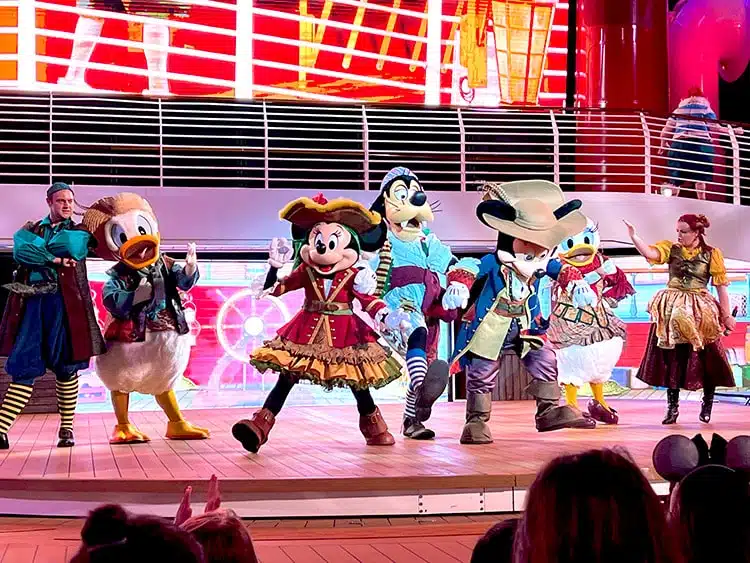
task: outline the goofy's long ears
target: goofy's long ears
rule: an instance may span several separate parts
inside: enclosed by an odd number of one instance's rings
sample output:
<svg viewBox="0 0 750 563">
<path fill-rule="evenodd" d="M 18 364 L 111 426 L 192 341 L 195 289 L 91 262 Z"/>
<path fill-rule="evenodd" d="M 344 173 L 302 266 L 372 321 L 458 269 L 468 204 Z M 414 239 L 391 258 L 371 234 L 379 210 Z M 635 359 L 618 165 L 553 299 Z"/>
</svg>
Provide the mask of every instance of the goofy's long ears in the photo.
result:
<svg viewBox="0 0 750 563">
<path fill-rule="evenodd" d="M 681 435 L 671 435 L 664 438 L 654 448 L 652 459 L 654 468 L 660 476 L 671 483 L 677 482 L 698 467 L 709 464 L 722 465 L 740 472 L 750 475 L 750 436 L 738 436 L 729 441 L 718 435 L 713 434 L 710 446 L 700 434 L 691 439 Z"/>
</svg>

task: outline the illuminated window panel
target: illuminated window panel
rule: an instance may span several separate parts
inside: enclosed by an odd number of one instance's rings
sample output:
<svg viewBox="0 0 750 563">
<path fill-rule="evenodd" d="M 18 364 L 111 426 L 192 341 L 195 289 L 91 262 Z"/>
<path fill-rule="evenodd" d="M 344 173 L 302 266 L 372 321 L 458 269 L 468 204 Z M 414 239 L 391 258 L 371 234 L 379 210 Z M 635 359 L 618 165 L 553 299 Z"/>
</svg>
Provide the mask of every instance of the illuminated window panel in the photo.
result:
<svg viewBox="0 0 750 563">
<path fill-rule="evenodd" d="M 18 24 L 18 17 L 17 8 L 12 6 L 0 6 L 0 84 L 9 81 L 13 81 L 17 80 L 18 74 L 17 56 L 18 50 L 18 38 L 15 30 Z"/>
<path fill-rule="evenodd" d="M 331 101 L 398 102 L 496 106 L 506 104 L 563 105 L 565 94 L 568 3 L 549 0 L 321 0 L 130 0 L 24 0 L 21 24 L 15 7 L 0 6 L 0 88 L 23 88 L 58 92 L 143 94 L 151 96 L 186 95 Z M 427 34 L 433 7 L 441 11 L 439 32 Z M 468 99 L 461 99 L 468 73 L 471 86 Z M 522 89 L 515 82 L 526 79 L 529 83 Z M 521 55 L 520 63 L 510 60 Z"/>
<path fill-rule="evenodd" d="M 452 23 L 443 25 L 444 44 L 442 53 L 443 73 L 443 90 L 450 93 L 450 104 L 490 107 L 514 104 L 553 106 L 563 106 L 566 98 L 568 3 L 549 0 L 445 0 L 443 4 L 444 17 Z M 446 69 L 450 64 L 452 73 Z"/>
<path fill-rule="evenodd" d="M 505 0 L 492 2 L 492 12 L 494 20 L 496 48 L 502 102 L 506 104 L 537 104 L 556 3 L 545 0 Z"/>
</svg>

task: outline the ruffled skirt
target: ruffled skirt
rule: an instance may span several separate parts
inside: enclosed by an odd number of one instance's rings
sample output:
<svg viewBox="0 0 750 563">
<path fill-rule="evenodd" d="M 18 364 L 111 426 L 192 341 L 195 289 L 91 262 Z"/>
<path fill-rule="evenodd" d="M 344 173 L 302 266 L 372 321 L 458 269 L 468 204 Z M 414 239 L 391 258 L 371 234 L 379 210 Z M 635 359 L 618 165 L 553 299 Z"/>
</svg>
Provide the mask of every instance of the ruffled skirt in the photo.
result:
<svg viewBox="0 0 750 563">
<path fill-rule="evenodd" d="M 735 385 L 733 373 L 726 357 L 726 352 L 721 342 L 722 328 L 719 321 L 719 308 L 713 296 L 706 290 L 688 291 L 668 288 L 656 294 L 649 305 L 652 322 L 646 350 L 636 377 L 651 386 L 697 390 L 702 388 L 731 387 Z"/>
<path fill-rule="evenodd" d="M 655 325 L 657 344 L 660 348 L 671 349 L 680 344 L 690 344 L 695 351 L 703 349 L 706 345 L 716 341 L 722 336 L 722 327 L 719 320 L 719 309 L 715 299 L 707 290 L 684 290 L 668 288 L 658 292 L 649 303 L 649 311 L 652 321 Z"/>
<path fill-rule="evenodd" d="M 297 344 L 278 336 L 272 340 L 266 342 L 251 354 L 250 363 L 260 371 L 270 370 L 289 375 L 295 379 L 308 380 L 330 390 L 336 387 L 347 387 L 357 390 L 383 387 L 401 376 L 401 365 L 391 352 L 376 342 L 371 342 L 343 348 L 336 348 L 329 346 Z"/>
</svg>

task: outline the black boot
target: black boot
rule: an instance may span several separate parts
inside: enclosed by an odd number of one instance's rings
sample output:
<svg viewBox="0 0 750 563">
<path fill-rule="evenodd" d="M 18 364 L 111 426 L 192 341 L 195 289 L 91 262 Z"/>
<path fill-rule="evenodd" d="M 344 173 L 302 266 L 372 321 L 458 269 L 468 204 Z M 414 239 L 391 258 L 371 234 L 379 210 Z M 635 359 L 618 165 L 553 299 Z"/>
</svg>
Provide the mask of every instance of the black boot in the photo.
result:
<svg viewBox="0 0 750 563">
<path fill-rule="evenodd" d="M 416 389 L 416 419 L 420 422 L 425 422 L 430 418 L 432 406 L 438 400 L 445 390 L 449 381 L 449 367 L 448 363 L 442 360 L 436 360 L 430 364 L 428 368 L 421 386 Z"/>
<path fill-rule="evenodd" d="M 75 445 L 74 434 L 72 429 L 68 428 L 60 428 L 58 436 L 59 440 L 57 446 L 58 448 L 62 448 L 71 447 Z"/>
<path fill-rule="evenodd" d="M 702 401 L 701 412 L 700 410 L 699 420 L 704 423 L 709 423 L 711 418 L 712 409 L 714 397 L 714 393 L 715 389 L 707 387 L 705 387 Z"/>
<path fill-rule="evenodd" d="M 435 438 L 435 433 L 433 430 L 426 428 L 422 422 L 414 418 L 408 416 L 404 416 L 403 423 L 403 434 L 405 437 L 417 440 L 429 440 Z"/>
<path fill-rule="evenodd" d="M 1 433 L 0 431 L 0 450 L 5 450 L 9 449 L 9 442 L 8 437 L 6 433 Z"/>
<path fill-rule="evenodd" d="M 680 389 L 668 389 L 667 391 L 668 407 L 666 415 L 661 424 L 673 424 L 677 422 L 679 411 L 679 397 Z"/>
</svg>

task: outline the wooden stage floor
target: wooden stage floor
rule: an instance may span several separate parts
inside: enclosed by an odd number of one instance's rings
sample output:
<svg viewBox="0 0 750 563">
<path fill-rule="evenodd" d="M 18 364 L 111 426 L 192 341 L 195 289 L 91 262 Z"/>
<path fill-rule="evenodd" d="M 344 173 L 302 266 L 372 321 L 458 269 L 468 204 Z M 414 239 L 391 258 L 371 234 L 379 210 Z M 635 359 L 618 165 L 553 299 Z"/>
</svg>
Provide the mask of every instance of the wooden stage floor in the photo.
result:
<svg viewBox="0 0 750 563">
<path fill-rule="evenodd" d="M 251 533 L 257 555 L 262 563 L 469 563 L 476 540 L 501 517 L 494 515 L 418 518 L 391 518 L 331 520 L 279 520 L 245 521 Z M 0 563 L 67 563 L 79 548 L 82 519 L 24 518 L 0 518 Z"/>
<path fill-rule="evenodd" d="M 0 514 L 80 516 L 101 502 L 120 502 L 134 509 L 165 515 L 173 514 L 184 486 L 192 484 L 198 502 L 212 473 L 220 477 L 224 500 L 243 516 L 251 518 L 288 518 L 423 515 L 514 511 L 522 508 L 523 494 L 541 465 L 557 455 L 617 444 L 627 449 L 654 482 L 660 480 L 651 470 L 651 453 L 658 440 L 668 434 L 720 433 L 726 438 L 750 433 L 750 409 L 736 404 L 716 403 L 712 423 L 706 426 L 698 421 L 699 402 L 683 402 L 679 424 L 667 428 L 660 424 L 665 405 L 660 401 L 611 400 L 621 415 L 621 425 L 590 430 L 568 430 L 539 434 L 533 427 L 533 402 L 495 402 L 491 424 L 496 443 L 485 446 L 462 446 L 458 442 L 464 415 L 463 402 L 438 404 L 430 424 L 439 433 L 436 441 L 420 442 L 398 438 L 395 447 L 383 448 L 367 447 L 359 431 L 355 406 L 293 407 L 282 412 L 267 444 L 255 455 L 247 454 L 229 434 L 233 422 L 251 413 L 236 409 L 186 412 L 190 420 L 213 431 L 210 440 L 187 442 L 164 440 L 165 423 L 161 412 L 140 412 L 133 415 L 134 422 L 153 439 L 147 444 L 111 446 L 107 441 L 115 418 L 110 414 L 89 414 L 76 417 L 76 446 L 70 450 L 55 448 L 58 415 L 22 415 L 10 433 L 11 449 L 0 453 Z M 383 405 L 382 409 L 393 434 L 397 433 L 402 410 L 401 405 Z"/>
</svg>

